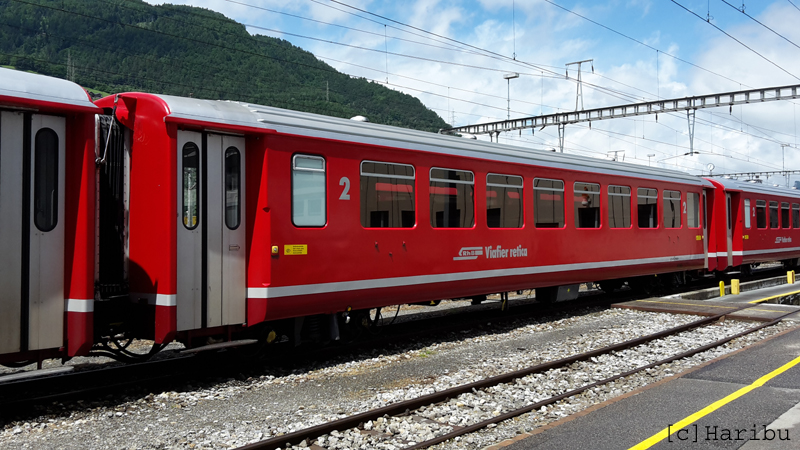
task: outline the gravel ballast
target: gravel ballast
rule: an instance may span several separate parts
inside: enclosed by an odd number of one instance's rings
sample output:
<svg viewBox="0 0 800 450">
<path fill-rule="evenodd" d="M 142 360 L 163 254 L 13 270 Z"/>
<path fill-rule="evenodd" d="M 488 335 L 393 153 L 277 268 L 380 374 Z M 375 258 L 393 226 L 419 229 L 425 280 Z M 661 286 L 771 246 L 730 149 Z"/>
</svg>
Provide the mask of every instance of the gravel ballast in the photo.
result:
<svg viewBox="0 0 800 450">
<path fill-rule="evenodd" d="M 696 316 L 664 314 L 615 309 L 558 319 L 543 320 L 496 333 L 489 322 L 479 332 L 457 333 L 449 340 L 420 347 L 419 343 L 398 344 L 400 349 L 376 349 L 369 355 L 357 355 L 347 360 L 281 370 L 266 369 L 257 376 L 233 378 L 199 386 L 183 386 L 180 390 L 160 393 L 131 393 L 93 402 L 51 405 L 37 417 L 26 417 L 3 424 L 0 430 L 0 448 L 117 448 L 138 449 L 165 448 L 229 448 L 297 430 L 378 407 L 646 335 L 697 320 Z M 526 377 L 498 388 L 475 392 L 420 411 L 419 418 L 388 418 L 364 425 L 365 431 L 345 430 L 322 438 L 316 443 L 327 448 L 397 448 L 449 432 L 452 425 L 463 426 L 595 381 L 740 332 L 755 324 L 727 321 L 553 371 Z M 481 448 L 561 418 L 782 331 L 793 324 L 779 324 L 707 352 L 601 386 L 532 413 L 442 445 L 437 448 Z"/>
</svg>

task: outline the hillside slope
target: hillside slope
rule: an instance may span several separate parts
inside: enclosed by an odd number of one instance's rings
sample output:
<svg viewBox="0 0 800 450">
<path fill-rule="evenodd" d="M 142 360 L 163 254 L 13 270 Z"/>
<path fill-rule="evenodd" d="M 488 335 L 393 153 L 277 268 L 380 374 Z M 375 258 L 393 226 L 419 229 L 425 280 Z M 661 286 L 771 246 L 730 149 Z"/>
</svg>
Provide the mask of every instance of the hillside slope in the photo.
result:
<svg viewBox="0 0 800 450">
<path fill-rule="evenodd" d="M 248 34 L 244 26 L 217 13 L 201 8 L 171 5 L 153 6 L 138 0 L 0 0 L 0 64 L 73 80 L 85 87 L 103 92 L 141 91 L 211 99 L 230 99 L 340 117 L 365 116 L 372 122 L 430 131 L 448 127 L 445 122 L 416 98 L 368 81 L 340 73 L 308 52 L 281 39 Z"/>
</svg>

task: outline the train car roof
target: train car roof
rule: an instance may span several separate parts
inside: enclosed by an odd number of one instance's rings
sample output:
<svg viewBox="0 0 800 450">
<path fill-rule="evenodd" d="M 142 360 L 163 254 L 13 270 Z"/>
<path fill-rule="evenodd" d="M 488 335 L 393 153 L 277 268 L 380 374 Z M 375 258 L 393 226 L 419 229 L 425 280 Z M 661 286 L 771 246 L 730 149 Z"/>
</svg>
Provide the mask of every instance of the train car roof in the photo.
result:
<svg viewBox="0 0 800 450">
<path fill-rule="evenodd" d="M 713 187 L 707 180 L 684 172 L 588 157 L 546 151 L 526 149 L 519 147 L 384 125 L 345 119 L 254 104 L 226 101 L 206 100 L 163 95 L 155 95 L 167 104 L 169 111 L 168 116 L 173 120 L 185 120 L 217 123 L 238 127 L 261 128 L 289 134 L 303 135 L 335 140 L 346 141 L 444 154 L 542 166 L 563 169 L 624 176 Z"/>
<path fill-rule="evenodd" d="M 791 197 L 796 198 L 800 198 L 800 191 L 794 189 L 781 186 L 767 185 L 760 183 L 724 178 L 714 178 L 713 181 L 722 185 L 725 190 L 739 191 L 760 194 Z"/>
<path fill-rule="evenodd" d="M 31 107 L 46 107 L 65 106 L 69 109 L 87 110 L 95 113 L 100 112 L 99 108 L 93 104 L 87 92 L 79 85 L 67 80 L 5 68 L 0 68 L 0 103 L 18 106 Z"/>
</svg>

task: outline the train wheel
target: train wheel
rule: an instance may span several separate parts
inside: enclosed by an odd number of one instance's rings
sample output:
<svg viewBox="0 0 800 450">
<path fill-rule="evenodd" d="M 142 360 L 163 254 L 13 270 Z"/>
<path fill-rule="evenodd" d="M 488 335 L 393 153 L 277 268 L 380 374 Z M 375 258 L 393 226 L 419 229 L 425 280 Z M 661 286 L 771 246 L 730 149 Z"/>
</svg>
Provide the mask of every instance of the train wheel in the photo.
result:
<svg viewBox="0 0 800 450">
<path fill-rule="evenodd" d="M 604 280 L 599 282 L 595 282 L 595 284 L 600 289 L 607 293 L 611 293 L 622 288 L 625 284 L 625 280 L 621 279 L 613 279 L 609 280 Z"/>
</svg>

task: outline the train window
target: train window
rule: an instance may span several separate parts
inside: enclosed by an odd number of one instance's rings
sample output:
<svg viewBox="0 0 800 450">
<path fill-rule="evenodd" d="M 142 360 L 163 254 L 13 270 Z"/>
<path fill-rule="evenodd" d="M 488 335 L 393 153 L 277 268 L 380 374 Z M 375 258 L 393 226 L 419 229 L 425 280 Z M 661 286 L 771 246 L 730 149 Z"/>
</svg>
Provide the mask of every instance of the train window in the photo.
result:
<svg viewBox="0 0 800 450">
<path fill-rule="evenodd" d="M 699 199 L 700 195 L 697 193 L 688 192 L 687 195 L 687 207 L 686 211 L 687 217 L 687 226 L 690 228 L 700 228 L 699 213 Z"/>
<path fill-rule="evenodd" d="M 792 205 L 792 227 L 795 228 L 800 228 L 800 204 L 794 203 Z"/>
<path fill-rule="evenodd" d="M 307 227 L 324 226 L 326 222 L 326 188 L 325 184 L 326 178 L 325 159 L 319 156 L 303 155 L 298 154 L 293 156 L 292 175 L 292 219 L 295 226 Z"/>
<path fill-rule="evenodd" d="M 664 226 L 667 228 L 681 228 L 681 193 L 678 191 L 673 191 L 665 190 L 663 194 L 663 210 Z"/>
<path fill-rule="evenodd" d="M 538 178 L 534 180 L 534 209 L 535 227 L 540 228 L 563 228 L 565 225 L 564 210 L 564 185 L 563 181 Z"/>
<path fill-rule="evenodd" d="M 750 229 L 751 227 L 751 220 L 750 216 L 751 212 L 750 205 L 750 200 L 745 198 L 744 203 L 744 218 L 745 228 Z"/>
<path fill-rule="evenodd" d="M 790 213 L 790 206 L 788 202 L 781 202 L 781 222 L 782 228 L 791 228 Z"/>
<path fill-rule="evenodd" d="M 630 228 L 631 224 L 631 191 L 630 187 L 624 186 L 609 186 L 608 191 L 608 200 L 609 226 L 612 228 Z"/>
<path fill-rule="evenodd" d="M 770 227 L 775 229 L 779 228 L 779 222 L 778 201 L 769 201 L 769 219 Z"/>
<path fill-rule="evenodd" d="M 241 156 L 239 150 L 234 147 L 229 147 L 225 153 L 224 169 L 225 171 L 225 223 L 228 228 L 232 230 L 237 229 L 240 223 L 240 188 Z"/>
<path fill-rule="evenodd" d="M 198 226 L 199 220 L 199 173 L 199 148 L 194 142 L 187 142 L 182 149 L 182 164 L 183 170 L 182 179 L 183 203 L 182 208 L 183 224 L 187 229 L 192 230 Z"/>
<path fill-rule="evenodd" d="M 431 226 L 435 228 L 470 228 L 474 226 L 474 173 L 467 171 L 437 168 L 430 168 L 430 206 Z"/>
<path fill-rule="evenodd" d="M 362 161 L 360 173 L 361 211 L 361 225 L 366 228 L 413 228 L 416 222 L 415 213 L 415 169 L 412 165 L 366 161 Z"/>
<path fill-rule="evenodd" d="M 757 228 L 761 228 L 762 229 L 767 228 L 766 209 L 766 201 L 762 200 L 756 200 L 756 224 Z"/>
<path fill-rule="evenodd" d="M 600 228 L 600 185 L 580 182 L 575 182 L 573 196 L 575 224 L 576 228 Z"/>
<path fill-rule="evenodd" d="M 657 228 L 658 224 L 657 217 L 657 208 L 658 192 L 656 189 L 644 188 L 637 188 L 637 201 L 638 223 L 639 228 Z"/>
<path fill-rule="evenodd" d="M 49 128 L 42 128 L 37 132 L 35 137 L 34 160 L 34 224 L 42 232 L 50 232 L 56 227 L 58 220 L 58 184 L 59 166 L 58 149 L 59 145 L 57 133 Z"/>
<path fill-rule="evenodd" d="M 487 174 L 486 190 L 487 210 L 487 226 L 490 228 L 521 228 L 523 225 L 523 201 L 522 197 L 523 189 L 523 178 L 519 176 L 495 174 L 490 174 Z"/>
</svg>

